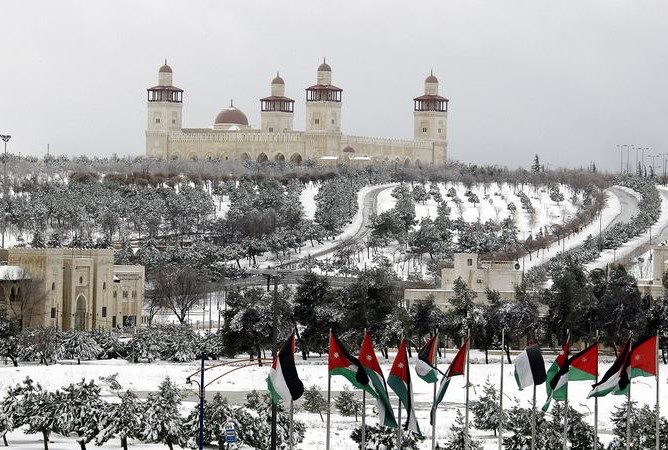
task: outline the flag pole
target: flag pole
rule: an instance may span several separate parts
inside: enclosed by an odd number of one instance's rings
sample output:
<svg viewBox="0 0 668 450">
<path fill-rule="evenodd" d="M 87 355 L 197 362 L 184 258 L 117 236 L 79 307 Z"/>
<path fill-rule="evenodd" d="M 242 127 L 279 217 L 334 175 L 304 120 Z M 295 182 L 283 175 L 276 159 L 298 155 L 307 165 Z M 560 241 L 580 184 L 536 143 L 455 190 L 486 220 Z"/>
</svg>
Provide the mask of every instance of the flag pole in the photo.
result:
<svg viewBox="0 0 668 450">
<path fill-rule="evenodd" d="M 626 450 L 630 450 L 631 420 L 630 421 L 631 411 L 631 387 L 632 383 L 630 378 L 629 383 L 627 395 L 627 415 L 626 420 L 627 418 L 626 429 Z"/>
<path fill-rule="evenodd" d="M 535 450 L 536 430 L 536 386 L 534 382 L 533 387 L 532 412 L 531 427 L 532 438 L 531 443 L 531 450 Z"/>
<path fill-rule="evenodd" d="M 433 391 L 433 402 L 432 407 L 433 411 L 432 428 L 432 442 L 431 449 L 434 450 L 436 449 L 436 420 L 437 408 L 434 408 L 434 405 L 436 405 L 437 393 L 437 388 L 438 382 L 434 382 Z M 436 333 L 437 339 L 436 337 L 437 353 L 438 351 L 438 330 L 437 328 Z M 437 368 L 437 362 L 438 358 L 436 357 L 434 361 L 434 367 Z"/>
<path fill-rule="evenodd" d="M 366 437 L 365 433 L 366 431 L 365 427 L 366 421 L 366 390 L 363 389 L 362 392 L 363 393 L 362 400 L 362 412 L 361 435 L 361 449 L 365 449 Z M 363 336 L 366 336 L 367 332 L 367 328 L 364 328 L 364 332 Z"/>
<path fill-rule="evenodd" d="M 470 359 L 469 355 L 470 345 L 470 329 L 467 330 L 466 353 L 466 381 L 465 414 L 465 450 L 469 450 L 470 443 L 469 440 L 469 385 Z"/>
<path fill-rule="evenodd" d="M 326 430 L 326 450 L 330 450 L 330 426 L 331 404 L 331 375 L 328 367 L 328 373 L 327 396 L 327 407 Z M 330 329 L 329 336 L 330 344 L 331 346 L 331 327 Z"/>
<path fill-rule="evenodd" d="M 365 427 L 366 405 L 366 392 L 363 388 L 362 393 L 362 407 L 361 428 L 361 449 L 365 449 Z"/>
<path fill-rule="evenodd" d="M 294 409 L 293 400 L 291 400 L 290 403 L 289 425 L 289 450 L 293 450 L 293 438 L 294 426 L 293 417 Z"/>
<path fill-rule="evenodd" d="M 660 395 L 659 388 L 659 336 L 657 331 L 656 342 L 655 354 L 656 362 L 656 417 L 655 434 L 655 444 L 656 450 L 660 450 L 660 418 L 659 399 Z"/>
<path fill-rule="evenodd" d="M 568 450 L 568 385 L 566 388 L 566 395 L 564 403 L 564 416 L 563 437 L 563 450 Z M 567 335 L 567 342 L 566 340 L 567 349 L 569 349 L 570 343 L 570 330 L 568 330 Z M 566 357 L 566 362 L 563 364 L 566 364 L 569 356 L 569 352 L 567 350 Z M 562 375 L 568 377 L 568 371 L 566 374 Z"/>
<path fill-rule="evenodd" d="M 401 399 L 398 399 L 398 411 L 397 420 L 398 424 L 397 429 L 397 450 L 401 450 L 402 446 L 401 447 L 402 433 L 401 412 Z"/>
<path fill-rule="evenodd" d="M 594 399 L 594 449 L 598 448 L 597 443 L 598 445 L 598 395 Z M 596 373 L 595 384 L 599 383 L 598 382 L 598 358 L 597 361 L 597 368 Z M 596 342 L 598 346 L 599 336 L 599 332 L 600 331 L 596 330 Z M 598 354 L 598 347 L 597 348 L 597 356 Z"/>
<path fill-rule="evenodd" d="M 498 450 L 502 450 L 503 440 L 503 431 L 504 427 L 503 420 L 503 389 L 504 367 L 505 336 L 505 328 L 502 328 L 501 341 L 501 349 L 500 360 L 501 364 L 500 377 L 500 387 L 499 406 L 498 429 Z"/>
</svg>

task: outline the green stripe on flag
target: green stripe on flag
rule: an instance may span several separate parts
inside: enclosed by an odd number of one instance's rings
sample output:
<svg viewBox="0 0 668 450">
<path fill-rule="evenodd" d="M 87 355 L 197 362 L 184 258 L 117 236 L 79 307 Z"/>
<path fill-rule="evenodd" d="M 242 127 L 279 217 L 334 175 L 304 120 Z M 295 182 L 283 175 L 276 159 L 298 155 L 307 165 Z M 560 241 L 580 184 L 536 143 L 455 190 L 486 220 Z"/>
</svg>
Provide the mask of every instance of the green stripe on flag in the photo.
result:
<svg viewBox="0 0 668 450">
<path fill-rule="evenodd" d="M 596 376 L 589 373 L 576 368 L 571 365 L 569 368 L 569 372 L 568 375 L 569 381 L 583 381 L 596 380 Z"/>
<path fill-rule="evenodd" d="M 655 375 L 651 373 L 643 371 L 642 369 L 632 367 L 631 369 L 630 376 L 631 378 L 642 377 L 654 377 Z"/>
<path fill-rule="evenodd" d="M 340 375 L 347 379 L 354 386 L 358 388 L 366 391 L 375 398 L 377 395 L 375 391 L 371 386 L 367 385 L 363 385 L 357 381 L 356 376 L 356 372 L 349 368 L 343 368 L 339 367 L 329 371 L 330 375 Z"/>
</svg>

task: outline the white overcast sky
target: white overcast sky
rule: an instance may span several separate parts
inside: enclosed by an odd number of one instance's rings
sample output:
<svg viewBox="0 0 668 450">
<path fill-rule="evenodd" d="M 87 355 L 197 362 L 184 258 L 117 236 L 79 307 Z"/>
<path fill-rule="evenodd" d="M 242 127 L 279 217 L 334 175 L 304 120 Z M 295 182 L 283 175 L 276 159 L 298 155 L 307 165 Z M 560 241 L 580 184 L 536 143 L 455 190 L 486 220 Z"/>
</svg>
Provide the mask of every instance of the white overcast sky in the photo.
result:
<svg viewBox="0 0 668 450">
<path fill-rule="evenodd" d="M 431 69 L 439 79 L 441 94 L 450 99 L 449 126 L 450 157 L 461 161 L 528 167 L 536 152 L 550 168 L 584 166 L 594 160 L 599 168 L 619 171 L 620 157 L 617 143 L 651 148 L 646 154 L 668 153 L 668 2 L 664 0 L 536 0 L 304 1 L 86 0 L 2 0 L 0 16 L 0 133 L 12 134 L 9 152 L 43 156 L 48 142 L 54 155 L 143 155 L 147 88 L 157 83 L 157 71 L 166 57 L 174 72 L 174 84 L 184 89 L 184 127 L 207 127 L 231 100 L 259 127 L 259 98 L 269 94 L 270 82 L 278 69 L 286 83 L 286 94 L 296 100 L 295 129 L 304 129 L 304 88 L 315 83 L 316 69 L 325 55 L 333 70 L 333 83 L 344 88 L 342 122 L 344 134 L 412 138 L 412 98 L 423 93 L 423 81 Z"/>
</svg>

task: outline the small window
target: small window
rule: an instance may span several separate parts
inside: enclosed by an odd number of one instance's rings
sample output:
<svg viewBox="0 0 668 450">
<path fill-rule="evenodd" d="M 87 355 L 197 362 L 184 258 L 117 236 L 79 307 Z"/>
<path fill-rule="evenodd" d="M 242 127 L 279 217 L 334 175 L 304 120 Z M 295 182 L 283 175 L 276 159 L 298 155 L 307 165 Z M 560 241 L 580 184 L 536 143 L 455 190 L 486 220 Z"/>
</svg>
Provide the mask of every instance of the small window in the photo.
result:
<svg viewBox="0 0 668 450">
<path fill-rule="evenodd" d="M 472 266 L 472 259 L 470 258 L 468 259 L 467 260 L 467 266 Z"/>
<path fill-rule="evenodd" d="M 132 291 L 132 298 L 136 298 L 137 296 L 137 295 L 136 291 Z"/>
<path fill-rule="evenodd" d="M 116 327 L 116 316 L 112 316 L 112 327 Z"/>
<path fill-rule="evenodd" d="M 315 125 L 319 125 L 320 121 L 319 122 L 319 118 L 315 118 L 317 119 L 314 119 L 314 123 Z"/>
<path fill-rule="evenodd" d="M 55 307 L 52 307 L 50 313 L 50 317 L 51 319 L 55 319 L 56 317 L 57 311 Z"/>
<path fill-rule="evenodd" d="M 427 128 L 425 127 L 423 127 L 422 130 L 423 133 L 426 133 L 427 132 Z"/>
<path fill-rule="evenodd" d="M 117 291 L 113 291 L 113 298 L 117 298 Z"/>
<path fill-rule="evenodd" d="M 268 131 L 271 132 L 275 131 L 274 130 L 273 127 L 269 127 Z"/>
<path fill-rule="evenodd" d="M 51 290 L 55 290 L 55 282 L 52 282 Z"/>
<path fill-rule="evenodd" d="M 332 119 L 331 122 L 332 125 L 336 124 L 335 123 L 335 119 Z"/>
<path fill-rule="evenodd" d="M 438 128 L 438 133 L 441 133 L 442 131 L 442 129 L 440 128 Z"/>
<path fill-rule="evenodd" d="M 155 121 L 156 124 L 160 124 L 160 118 L 156 118 Z"/>
<path fill-rule="evenodd" d="M 176 124 L 176 119 L 172 119 L 172 124 Z"/>
<path fill-rule="evenodd" d="M 105 306 L 102 307 L 102 313 L 101 311 L 102 317 L 107 317 L 107 307 Z"/>
<path fill-rule="evenodd" d="M 124 298 L 128 298 L 128 291 L 123 291 L 122 296 Z"/>
<path fill-rule="evenodd" d="M 102 286 L 103 290 L 106 290 L 106 282 L 103 282 L 103 288 Z"/>
<path fill-rule="evenodd" d="M 483 282 L 483 280 L 482 279 L 478 279 L 476 280 L 477 284 L 482 284 Z"/>
</svg>

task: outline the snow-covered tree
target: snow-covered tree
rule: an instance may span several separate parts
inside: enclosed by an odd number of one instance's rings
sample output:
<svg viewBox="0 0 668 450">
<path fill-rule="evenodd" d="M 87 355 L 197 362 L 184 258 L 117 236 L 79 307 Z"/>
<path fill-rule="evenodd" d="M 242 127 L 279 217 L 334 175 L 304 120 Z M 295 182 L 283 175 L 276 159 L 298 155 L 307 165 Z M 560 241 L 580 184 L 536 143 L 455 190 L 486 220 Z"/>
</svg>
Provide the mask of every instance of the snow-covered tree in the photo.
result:
<svg viewBox="0 0 668 450">
<path fill-rule="evenodd" d="M 560 190 L 558 184 L 554 184 L 550 186 L 549 191 L 549 196 L 551 200 L 555 202 L 559 205 L 561 201 L 565 200 L 564 199 L 564 195 Z"/>
<path fill-rule="evenodd" d="M 492 430 L 496 436 L 499 425 L 499 421 L 501 417 L 499 405 L 499 394 L 494 384 L 493 385 L 487 377 L 482 394 L 476 401 L 471 402 L 471 410 L 473 414 L 475 427 L 481 430 Z"/>
<path fill-rule="evenodd" d="M 380 425 L 368 426 L 365 427 L 365 437 L 366 443 L 365 450 L 368 449 L 393 449 L 397 447 L 396 442 L 397 432 L 395 428 L 391 428 Z M 400 448 L 407 450 L 418 450 L 418 439 L 414 433 L 403 432 L 402 435 Z M 361 427 L 357 427 L 351 434 L 352 440 L 361 446 Z"/>
<path fill-rule="evenodd" d="M 653 449 L 655 444 L 656 416 L 654 409 L 645 404 L 641 408 L 634 402 L 632 402 L 631 415 L 631 438 L 630 447 L 634 449 Z M 622 450 L 626 449 L 626 428 L 627 410 L 628 404 L 625 402 L 615 408 L 610 419 L 613 425 L 613 432 L 615 437 L 608 447 L 608 450 Z M 660 436 L 661 450 L 668 448 L 668 421 L 663 417 L 661 417 L 660 424 Z M 589 448 L 591 448 L 591 439 L 589 442 Z"/>
<path fill-rule="evenodd" d="M 469 449 L 472 450 L 483 450 L 480 442 L 470 437 L 469 431 L 464 429 L 464 418 L 460 410 L 458 408 L 454 422 L 451 426 L 448 433 L 449 439 L 441 448 L 445 450 L 462 450 L 466 448 L 465 441 L 467 438 L 466 434 L 468 433 Z"/>
<path fill-rule="evenodd" d="M 327 402 L 321 393 L 317 385 L 314 385 L 304 391 L 304 396 L 303 408 L 307 411 L 311 413 L 317 413 L 320 415 L 321 421 L 324 421 L 322 413 L 327 410 Z"/>
<path fill-rule="evenodd" d="M 342 416 L 347 417 L 354 416 L 356 421 L 357 421 L 362 409 L 362 402 L 355 397 L 355 392 L 349 389 L 347 384 L 335 400 L 334 404 L 336 408 Z"/>
<path fill-rule="evenodd" d="M 55 400 L 57 404 L 55 414 L 56 418 L 55 430 L 66 436 L 72 433 L 76 433 L 78 437 L 77 441 L 82 450 L 86 450 L 86 443 L 90 442 L 99 432 L 100 419 L 104 408 L 104 403 L 100 397 L 100 387 L 92 380 L 88 383 L 83 380 L 78 383 L 68 385 L 55 393 Z"/>
<path fill-rule="evenodd" d="M 175 386 L 168 377 L 159 384 L 158 392 L 152 392 L 148 394 L 147 405 L 143 418 L 144 428 L 142 432 L 142 439 L 148 442 L 157 443 L 163 443 L 168 446 L 170 450 L 176 445 L 180 446 L 185 443 L 185 437 L 183 420 L 180 415 L 179 408 L 184 393 Z"/>
<path fill-rule="evenodd" d="M 102 349 L 89 332 L 74 330 L 68 330 L 61 335 L 58 341 L 58 348 L 55 355 L 59 359 L 76 359 L 78 365 L 82 359 L 87 360 L 97 359 L 103 353 Z"/>
<path fill-rule="evenodd" d="M 120 403 L 107 403 L 101 413 L 99 425 L 100 430 L 95 439 L 96 445 L 100 446 L 114 437 L 119 437 L 122 449 L 127 450 L 128 444 L 128 439 L 140 439 L 144 430 L 143 419 L 144 411 L 146 407 L 131 390 L 119 394 Z"/>
<path fill-rule="evenodd" d="M 243 408 L 235 409 L 235 421 L 238 437 L 241 442 L 255 448 L 263 450 L 269 450 L 269 445 L 271 417 L 271 396 L 267 393 L 261 394 L 253 390 L 247 394 L 247 400 Z M 290 424 L 288 413 L 283 402 L 276 404 L 277 410 L 277 448 L 288 449 Z M 293 440 L 296 445 L 304 440 L 305 423 L 293 419 Z"/>
<path fill-rule="evenodd" d="M 17 400 L 13 415 L 13 426 L 16 428 L 26 425 L 25 434 L 34 434 L 38 433 L 42 435 L 44 446 L 44 450 L 48 450 L 49 437 L 52 432 L 57 429 L 57 414 L 58 402 L 53 392 L 44 390 L 39 384 L 35 384 L 30 378 L 26 378 L 23 383 L 9 389 L 8 396 Z"/>
</svg>

